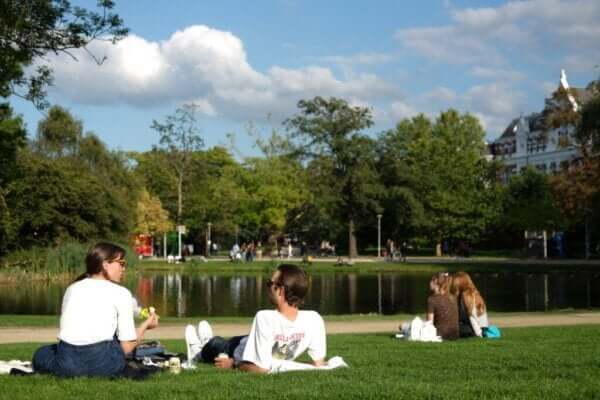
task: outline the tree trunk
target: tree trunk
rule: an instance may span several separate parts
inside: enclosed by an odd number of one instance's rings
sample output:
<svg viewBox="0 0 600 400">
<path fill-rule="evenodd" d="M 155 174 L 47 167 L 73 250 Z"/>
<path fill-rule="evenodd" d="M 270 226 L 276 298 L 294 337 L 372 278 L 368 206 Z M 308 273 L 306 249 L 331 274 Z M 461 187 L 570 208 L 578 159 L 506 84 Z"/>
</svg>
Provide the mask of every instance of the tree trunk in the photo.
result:
<svg viewBox="0 0 600 400">
<path fill-rule="evenodd" d="M 178 203 L 177 220 L 177 224 L 181 226 L 182 220 L 182 192 L 183 180 L 183 176 L 184 175 L 180 174 L 178 180 L 177 191 L 178 189 Z"/>
<path fill-rule="evenodd" d="M 354 222 L 353 218 L 350 218 L 349 221 L 348 226 L 349 230 L 348 232 L 349 234 L 348 253 L 349 258 L 356 258 L 358 255 L 356 237 Z"/>
<path fill-rule="evenodd" d="M 586 215 L 585 220 L 585 259 L 589 259 L 591 255 L 591 245 L 590 241 L 591 241 L 590 235 L 589 220 L 588 215 Z"/>
<path fill-rule="evenodd" d="M 435 251 L 436 257 L 441 257 L 442 255 L 442 235 L 440 234 L 438 234 L 438 236 L 436 240 L 436 247 Z"/>
</svg>

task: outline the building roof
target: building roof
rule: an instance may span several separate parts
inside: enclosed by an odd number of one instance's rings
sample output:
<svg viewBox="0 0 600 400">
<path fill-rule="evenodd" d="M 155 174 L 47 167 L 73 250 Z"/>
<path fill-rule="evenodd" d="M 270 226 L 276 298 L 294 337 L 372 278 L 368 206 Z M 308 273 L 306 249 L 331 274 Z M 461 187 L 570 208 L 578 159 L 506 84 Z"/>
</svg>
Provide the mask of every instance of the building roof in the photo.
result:
<svg viewBox="0 0 600 400">
<path fill-rule="evenodd" d="M 574 94 L 579 104 L 583 104 L 590 100 L 595 95 L 600 93 L 600 79 L 591 82 L 584 88 L 579 88 L 571 87 L 570 89 Z M 532 132 L 541 131 L 545 130 L 543 112 L 533 113 L 523 117 L 529 125 L 529 131 Z M 493 142 L 500 141 L 515 137 L 520 118 L 514 118 L 509 124 L 500 137 Z M 546 104 L 548 104 L 548 99 L 546 99 Z"/>
</svg>

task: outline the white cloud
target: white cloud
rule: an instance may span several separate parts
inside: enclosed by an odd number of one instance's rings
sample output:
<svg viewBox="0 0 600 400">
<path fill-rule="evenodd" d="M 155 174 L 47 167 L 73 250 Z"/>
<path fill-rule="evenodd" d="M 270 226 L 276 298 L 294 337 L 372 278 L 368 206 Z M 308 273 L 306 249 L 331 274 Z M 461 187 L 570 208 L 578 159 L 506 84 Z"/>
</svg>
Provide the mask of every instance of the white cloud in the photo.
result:
<svg viewBox="0 0 600 400">
<path fill-rule="evenodd" d="M 459 98 L 456 92 L 446 87 L 438 87 L 420 96 L 420 100 L 424 103 L 431 103 L 429 102 L 439 103 L 450 104 L 454 102 Z"/>
<path fill-rule="evenodd" d="M 114 45 L 104 42 L 93 42 L 89 49 L 95 54 L 108 57 L 100 67 L 88 56 L 82 52 L 76 53 L 80 62 L 75 62 L 67 57 L 50 57 L 49 62 L 54 71 L 56 85 L 54 89 L 74 101 L 91 104 L 114 104 L 123 103 L 143 107 L 172 102 L 197 102 L 199 110 L 210 116 L 221 116 L 233 120 L 263 119 L 270 113 L 273 118 L 289 115 L 294 112 L 298 100 L 318 95 L 348 98 L 367 103 L 372 99 L 379 99 L 391 96 L 394 92 L 392 86 L 375 75 L 366 73 L 338 78 L 330 69 L 318 66 L 293 69 L 273 66 L 266 72 L 257 71 L 249 64 L 242 41 L 232 33 L 210 28 L 206 26 L 192 26 L 175 33 L 163 42 L 151 42 L 133 34 Z M 364 55 L 356 59 L 365 63 L 375 55 Z"/>
<path fill-rule="evenodd" d="M 582 54 L 586 55 L 597 54 L 596 49 L 600 40 L 600 3 L 596 0 L 533 0 L 509 2 L 496 8 L 481 8 L 455 9 L 451 10 L 452 24 L 446 26 L 403 29 L 396 32 L 395 36 L 403 46 L 431 59 L 453 63 L 475 63 L 498 64 L 506 63 L 510 53 L 514 56 L 525 55 L 529 52 L 536 54 L 545 52 L 550 44 L 555 51 L 561 51 L 571 55 Z"/>
<path fill-rule="evenodd" d="M 477 65 L 470 70 L 471 75 L 479 78 L 495 80 L 514 81 L 524 80 L 527 76 L 523 73 L 515 70 L 510 69 L 494 68 L 490 68 Z"/>
<path fill-rule="evenodd" d="M 420 113 L 413 107 L 413 106 L 404 101 L 393 101 L 390 106 L 390 116 L 392 120 L 399 121 L 403 119 L 412 117 Z"/>
<path fill-rule="evenodd" d="M 324 57 L 322 61 L 345 65 L 374 65 L 386 63 L 393 61 L 398 57 L 391 54 L 385 53 L 360 53 L 355 55 L 345 56 L 334 56 Z"/>
</svg>

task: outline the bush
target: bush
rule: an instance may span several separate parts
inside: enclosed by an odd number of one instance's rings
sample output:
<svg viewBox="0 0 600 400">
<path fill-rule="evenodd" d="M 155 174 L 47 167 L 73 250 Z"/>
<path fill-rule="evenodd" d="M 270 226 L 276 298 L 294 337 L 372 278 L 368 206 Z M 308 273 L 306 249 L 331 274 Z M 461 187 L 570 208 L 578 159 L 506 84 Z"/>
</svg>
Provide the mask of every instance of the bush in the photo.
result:
<svg viewBox="0 0 600 400">
<path fill-rule="evenodd" d="M 44 270 L 45 262 L 47 256 L 48 250 L 47 248 L 39 247 L 34 247 L 27 250 L 18 250 L 11 253 L 5 257 L 0 265 L 3 270 L 8 270 L 17 272 L 40 272 Z"/>
<path fill-rule="evenodd" d="M 50 274 L 79 274 L 85 272 L 85 257 L 90 247 L 97 243 L 82 243 L 72 241 L 61 244 L 51 248 L 33 247 L 27 250 L 20 250 L 13 252 L 6 256 L 0 265 L 0 268 L 8 272 L 28 272 Z M 114 243 L 126 250 L 126 260 L 129 266 L 135 266 L 138 262 L 137 256 L 133 249 L 126 245 L 118 243 Z"/>
<path fill-rule="evenodd" d="M 45 262 L 45 271 L 51 273 L 82 273 L 85 269 L 84 262 L 88 249 L 88 245 L 76 242 L 67 242 L 49 250 Z"/>
</svg>

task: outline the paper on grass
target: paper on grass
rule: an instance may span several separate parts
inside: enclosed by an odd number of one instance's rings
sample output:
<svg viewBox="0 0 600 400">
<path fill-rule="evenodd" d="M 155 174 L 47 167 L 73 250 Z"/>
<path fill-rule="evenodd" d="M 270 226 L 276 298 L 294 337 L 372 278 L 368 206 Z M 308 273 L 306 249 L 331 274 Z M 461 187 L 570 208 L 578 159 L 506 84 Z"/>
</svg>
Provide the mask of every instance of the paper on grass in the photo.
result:
<svg viewBox="0 0 600 400">
<path fill-rule="evenodd" d="M 312 370 L 330 370 L 343 367 L 348 367 L 342 357 L 337 356 L 330 358 L 326 365 L 318 367 L 311 364 L 304 363 L 293 361 L 283 360 L 274 365 L 269 373 L 278 373 L 291 371 Z"/>
<path fill-rule="evenodd" d="M 401 338 L 405 338 L 410 341 L 435 342 L 442 342 L 442 338 L 437 335 L 437 331 L 432 321 L 422 321 L 420 317 L 416 317 L 408 324 L 403 324 L 403 330 L 402 335 L 398 335 L 395 337 Z"/>
<path fill-rule="evenodd" d="M 27 361 L 16 360 L 4 361 L 0 360 L 0 374 L 9 374 L 11 369 L 15 368 L 21 370 L 25 372 L 32 372 L 31 362 Z"/>
</svg>

